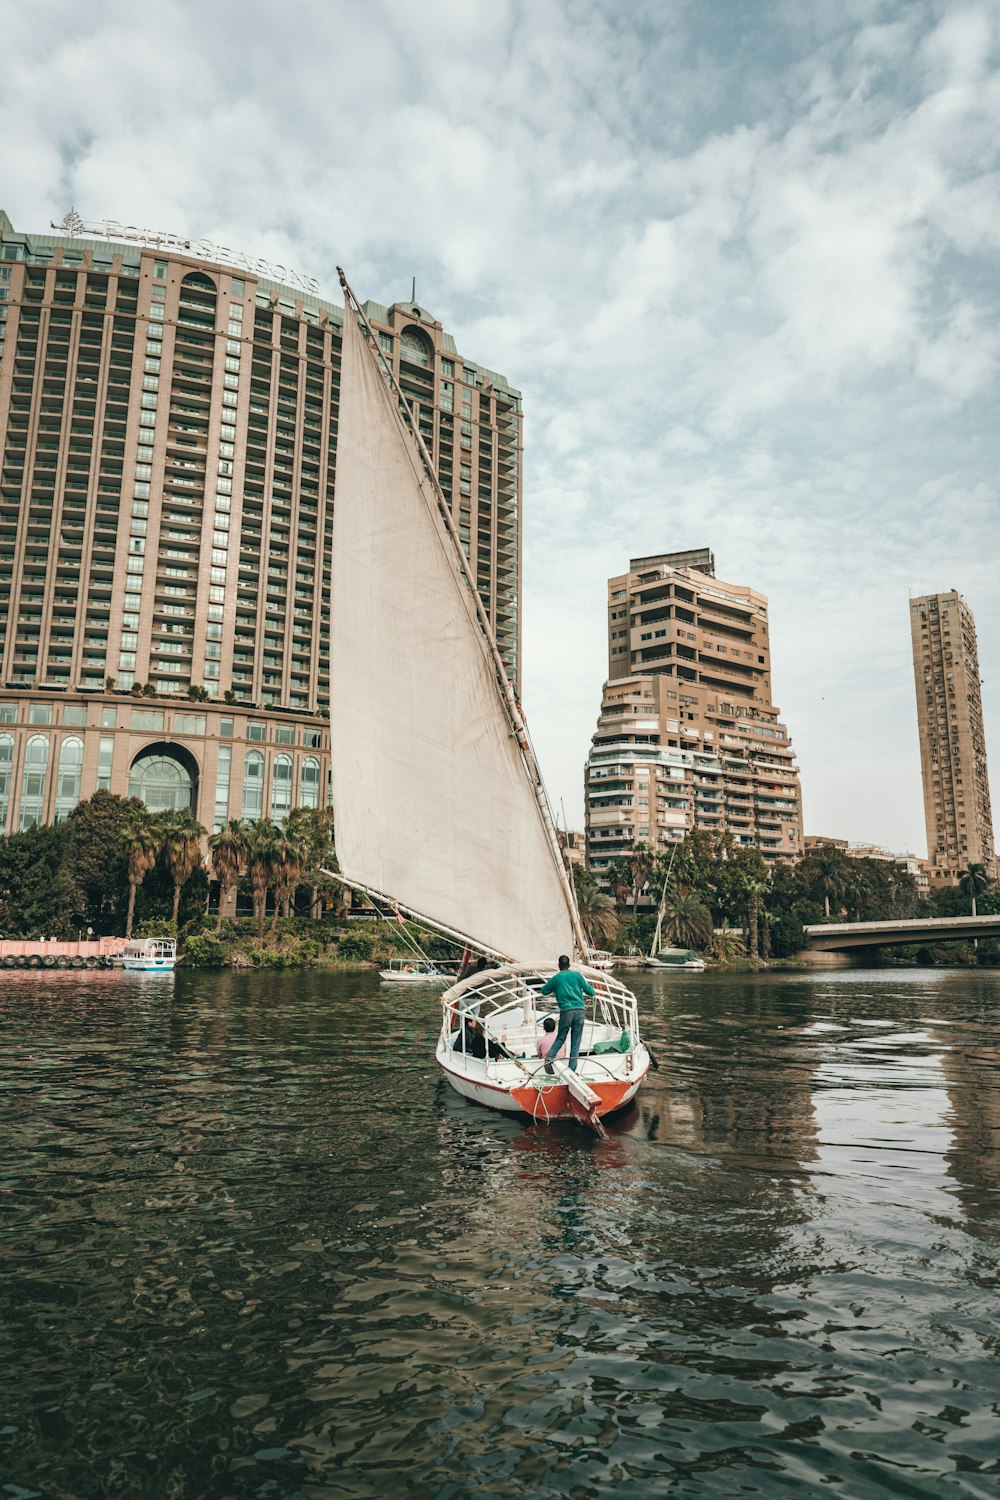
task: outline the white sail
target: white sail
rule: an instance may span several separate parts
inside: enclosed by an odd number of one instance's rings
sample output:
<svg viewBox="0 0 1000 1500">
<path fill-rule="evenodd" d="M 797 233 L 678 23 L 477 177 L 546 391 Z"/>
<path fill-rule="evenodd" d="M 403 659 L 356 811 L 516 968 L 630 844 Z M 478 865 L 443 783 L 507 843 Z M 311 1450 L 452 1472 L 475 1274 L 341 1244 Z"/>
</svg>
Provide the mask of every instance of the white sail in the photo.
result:
<svg viewBox="0 0 1000 1500">
<path fill-rule="evenodd" d="M 476 605 L 414 439 L 358 324 L 348 298 L 344 325 L 332 556 L 331 756 L 337 854 L 345 879 L 386 894 L 405 907 L 515 961 L 551 963 L 560 952 L 573 953 L 574 927 L 561 862 L 504 706 L 489 643 L 477 618 Z"/>
</svg>

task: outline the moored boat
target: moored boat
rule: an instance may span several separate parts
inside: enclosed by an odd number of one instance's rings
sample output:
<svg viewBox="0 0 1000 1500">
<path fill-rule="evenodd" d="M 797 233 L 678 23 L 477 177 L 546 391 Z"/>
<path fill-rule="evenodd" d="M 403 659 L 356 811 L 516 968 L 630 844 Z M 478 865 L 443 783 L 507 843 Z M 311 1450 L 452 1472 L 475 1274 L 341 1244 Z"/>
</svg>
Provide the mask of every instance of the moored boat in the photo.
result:
<svg viewBox="0 0 1000 1500">
<path fill-rule="evenodd" d="M 660 970 L 704 971 L 706 967 L 704 960 L 692 950 L 679 948 L 665 948 L 657 951 L 645 959 L 643 967 Z"/>
<path fill-rule="evenodd" d="M 146 938 L 127 942 L 121 951 L 120 960 L 124 968 L 129 971 L 152 972 L 168 972 L 174 969 L 176 961 L 176 941 L 171 938 Z"/>
<path fill-rule="evenodd" d="M 609 951 L 590 949 L 586 964 L 593 969 L 606 972 L 611 970 L 615 965 L 615 958 Z"/>
<path fill-rule="evenodd" d="M 442 972 L 434 963 L 416 959 L 390 959 L 385 968 L 379 971 L 380 979 L 387 982 L 410 985 L 419 984 L 436 984 L 447 983 L 453 976 Z"/>
</svg>

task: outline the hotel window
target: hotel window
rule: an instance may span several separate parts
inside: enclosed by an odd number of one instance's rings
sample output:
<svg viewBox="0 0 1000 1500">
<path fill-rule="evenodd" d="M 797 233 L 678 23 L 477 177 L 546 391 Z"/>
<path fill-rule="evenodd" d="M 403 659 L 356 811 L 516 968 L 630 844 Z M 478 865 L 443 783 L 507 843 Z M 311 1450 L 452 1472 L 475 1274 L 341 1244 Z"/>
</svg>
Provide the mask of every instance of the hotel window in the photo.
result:
<svg viewBox="0 0 1000 1500">
<path fill-rule="evenodd" d="M 242 809 L 242 819 L 257 819 L 261 817 L 263 806 L 263 783 L 264 757 L 259 751 L 249 751 L 246 756 L 244 767 Z"/>
<path fill-rule="evenodd" d="M 231 773 L 232 751 L 231 746 L 220 746 L 218 752 L 214 818 L 214 831 L 218 832 L 224 827 L 228 819 L 228 808 Z"/>
<path fill-rule="evenodd" d="M 154 261 L 154 274 L 157 279 L 165 280 L 167 276 L 167 263 L 162 261 Z"/>
<path fill-rule="evenodd" d="M 164 720 L 164 714 L 160 711 L 132 709 L 130 719 L 130 725 L 131 729 L 162 731 Z"/>
<path fill-rule="evenodd" d="M 304 807 L 315 808 L 319 806 L 320 768 L 318 760 L 313 757 L 306 757 L 302 763 L 300 789 L 300 805 Z"/>
<path fill-rule="evenodd" d="M 260 742 L 264 741 L 266 733 L 266 727 L 263 722 L 255 721 L 251 721 L 247 723 L 246 738 L 250 741 L 256 741 Z"/>
<path fill-rule="evenodd" d="M 81 779 L 84 747 L 81 739 L 74 737 L 63 740 L 60 750 L 54 813 L 54 821 L 59 822 L 69 815 L 80 800 Z"/>
<path fill-rule="evenodd" d="M 9 810 L 10 790 L 14 750 L 14 739 L 12 735 L 6 734 L 0 734 L 0 834 L 6 831 L 7 819 Z"/>
<path fill-rule="evenodd" d="M 63 723 L 67 726 L 85 726 L 87 722 L 87 709 L 85 705 L 66 705 L 63 714 Z"/>
<path fill-rule="evenodd" d="M 283 824 L 291 811 L 292 799 L 292 760 L 288 755 L 280 754 L 275 757 L 273 766 L 272 781 L 271 816 L 276 823 Z"/>
<path fill-rule="evenodd" d="M 280 725 L 275 727 L 275 742 L 282 745 L 289 745 L 294 744 L 294 730 L 292 726 L 284 726 Z"/>
<path fill-rule="evenodd" d="M 306 730 L 303 734 L 303 743 L 306 747 L 313 748 L 321 748 L 321 731 L 315 730 Z"/>
<path fill-rule="evenodd" d="M 28 723 L 34 725 L 51 725 L 53 714 L 51 705 L 37 704 L 31 704 L 29 708 Z"/>
<path fill-rule="evenodd" d="M 18 825 L 22 831 L 41 823 L 43 816 L 49 748 L 48 738 L 34 735 L 26 744 Z"/>
</svg>

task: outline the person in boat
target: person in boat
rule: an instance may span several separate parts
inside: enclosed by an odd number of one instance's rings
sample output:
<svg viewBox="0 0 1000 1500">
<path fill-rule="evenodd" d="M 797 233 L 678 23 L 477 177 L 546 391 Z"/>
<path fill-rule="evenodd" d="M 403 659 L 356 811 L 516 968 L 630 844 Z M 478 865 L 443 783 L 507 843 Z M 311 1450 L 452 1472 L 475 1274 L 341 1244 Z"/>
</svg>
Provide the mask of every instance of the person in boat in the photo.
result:
<svg viewBox="0 0 1000 1500">
<path fill-rule="evenodd" d="M 553 1046 L 557 1024 L 553 1016 L 546 1016 L 543 1021 L 543 1033 L 537 1037 L 536 1050 L 538 1056 L 564 1058 L 566 1050 L 565 1043 L 558 1054 L 553 1053 Z"/>
<path fill-rule="evenodd" d="M 482 1024 L 478 1018 L 473 1016 L 466 1016 L 453 1044 L 453 1050 L 464 1053 L 468 1056 L 482 1060 L 488 1057 L 492 1060 L 501 1059 L 505 1054 L 504 1049 L 494 1041 L 487 1041 Z"/>
<path fill-rule="evenodd" d="M 595 990 L 578 971 L 571 968 L 569 957 L 564 954 L 558 958 L 558 972 L 549 979 L 538 992 L 539 996 L 554 995 L 559 1009 L 559 1022 L 555 1039 L 550 1050 L 557 1057 L 567 1038 L 570 1042 L 569 1068 L 576 1070 L 584 1031 L 586 998 L 594 996 Z"/>
</svg>

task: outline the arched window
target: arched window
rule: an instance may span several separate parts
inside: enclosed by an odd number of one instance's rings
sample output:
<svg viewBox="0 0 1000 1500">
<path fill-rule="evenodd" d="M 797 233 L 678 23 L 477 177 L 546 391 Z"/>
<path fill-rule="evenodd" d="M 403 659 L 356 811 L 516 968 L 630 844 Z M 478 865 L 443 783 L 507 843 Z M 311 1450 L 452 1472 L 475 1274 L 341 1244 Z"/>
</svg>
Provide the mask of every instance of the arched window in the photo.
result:
<svg viewBox="0 0 1000 1500">
<path fill-rule="evenodd" d="M 43 736 L 34 736 L 28 739 L 25 749 L 18 827 L 22 830 L 41 824 L 43 818 L 49 748 L 49 740 Z"/>
<path fill-rule="evenodd" d="M 292 799 L 292 760 L 288 755 L 280 754 L 275 757 L 273 765 L 272 778 L 271 818 L 280 825 L 284 823 L 291 811 Z"/>
<path fill-rule="evenodd" d="M 320 768 L 319 761 L 313 757 L 306 757 L 302 762 L 300 792 L 300 805 L 304 807 L 315 808 L 319 806 L 320 782 Z"/>
<path fill-rule="evenodd" d="M 263 792 L 264 758 L 260 752 L 251 751 L 246 754 L 244 766 L 242 812 L 243 819 L 258 819 L 262 816 L 263 806 Z"/>
<path fill-rule="evenodd" d="M 402 359 L 425 367 L 429 366 L 433 363 L 434 346 L 427 334 L 417 327 L 412 325 L 404 329 L 400 338 L 400 354 Z"/>
<path fill-rule="evenodd" d="M 54 816 L 54 821 L 58 822 L 67 817 L 80 800 L 81 781 L 84 747 L 82 739 L 75 737 L 70 737 L 63 740 L 60 749 Z"/>
<path fill-rule="evenodd" d="M 10 788 L 14 751 L 14 740 L 12 735 L 2 734 L 0 738 L 0 834 L 4 833 L 6 829 L 10 798 Z"/>
<path fill-rule="evenodd" d="M 188 809 L 194 807 L 195 779 L 188 764 L 162 746 L 151 746 L 141 753 L 133 763 L 129 780 L 129 796 L 139 798 L 151 812 L 156 812 Z"/>
</svg>

